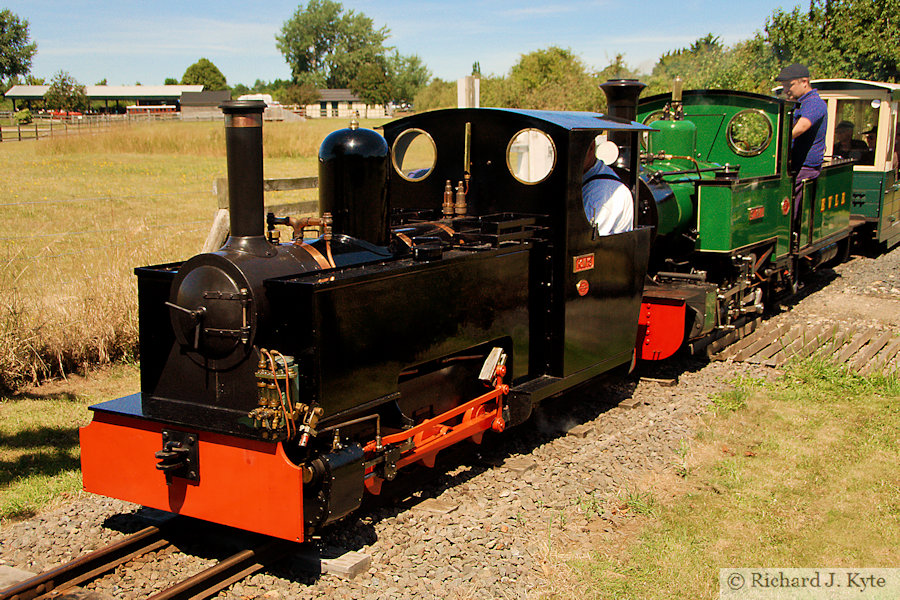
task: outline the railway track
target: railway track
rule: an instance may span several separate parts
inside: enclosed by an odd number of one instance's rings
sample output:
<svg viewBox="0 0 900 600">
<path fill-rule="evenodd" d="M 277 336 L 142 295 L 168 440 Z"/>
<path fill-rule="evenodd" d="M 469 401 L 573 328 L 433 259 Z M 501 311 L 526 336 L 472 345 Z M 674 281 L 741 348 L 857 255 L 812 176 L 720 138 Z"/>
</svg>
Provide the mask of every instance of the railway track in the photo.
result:
<svg viewBox="0 0 900 600">
<path fill-rule="evenodd" d="M 159 526 L 150 526 L 121 540 L 15 585 L 0 592 L 0 600 L 59 600 L 94 597 L 83 588 L 99 578 L 115 576 L 111 573 L 118 567 L 150 553 L 163 551 L 174 545 L 169 539 L 178 526 L 175 522 Z M 269 538 L 255 546 L 241 550 L 205 569 L 151 596 L 149 600 L 197 600 L 210 597 L 236 582 L 274 564 L 286 556 L 296 545 L 286 541 Z"/>
<path fill-rule="evenodd" d="M 716 360 L 731 360 L 735 362 L 747 362 L 772 366 L 780 366 L 792 359 L 817 355 L 836 365 L 843 365 L 849 370 L 863 375 L 890 374 L 897 371 L 897 361 L 900 356 L 900 339 L 891 331 L 847 323 L 798 323 L 792 324 L 773 319 L 751 334 L 744 337 L 712 357 Z"/>
</svg>

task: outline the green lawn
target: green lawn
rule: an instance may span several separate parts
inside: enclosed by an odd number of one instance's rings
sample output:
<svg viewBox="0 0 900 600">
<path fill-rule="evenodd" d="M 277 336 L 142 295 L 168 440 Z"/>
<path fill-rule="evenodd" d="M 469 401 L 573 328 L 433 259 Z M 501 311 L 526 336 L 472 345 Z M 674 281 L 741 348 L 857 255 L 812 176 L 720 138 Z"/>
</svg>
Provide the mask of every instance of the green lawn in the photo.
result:
<svg viewBox="0 0 900 600">
<path fill-rule="evenodd" d="M 664 599 L 681 598 L 693 600 L 718 597 L 718 569 L 728 567 L 896 567 L 900 561 L 900 384 L 896 378 L 862 378 L 822 364 L 807 362 L 792 366 L 783 377 L 771 384 L 739 379 L 733 390 L 715 398 L 716 410 L 708 415 L 699 435 L 687 451 L 674 501 L 656 500 L 653 518 L 643 518 L 642 531 L 621 554 L 597 551 L 592 560 L 573 563 L 585 591 L 581 598 Z"/>
</svg>

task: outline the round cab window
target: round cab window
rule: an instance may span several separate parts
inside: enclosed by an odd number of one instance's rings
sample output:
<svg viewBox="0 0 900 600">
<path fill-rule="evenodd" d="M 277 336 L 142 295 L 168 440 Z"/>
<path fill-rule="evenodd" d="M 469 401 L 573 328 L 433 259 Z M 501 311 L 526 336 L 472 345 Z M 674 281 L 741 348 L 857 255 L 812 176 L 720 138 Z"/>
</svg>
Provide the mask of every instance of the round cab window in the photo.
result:
<svg viewBox="0 0 900 600">
<path fill-rule="evenodd" d="M 535 184 L 544 181 L 550 174 L 555 166 L 556 152 L 553 142 L 549 136 L 542 131 L 530 128 L 519 131 L 511 140 L 507 149 L 507 166 L 515 179 L 525 184 Z"/>
<path fill-rule="evenodd" d="M 411 129 L 404 132 L 395 140 L 392 151 L 392 161 L 395 171 L 404 179 L 410 181 L 422 181 L 432 172 L 436 162 L 436 146 L 430 135 L 421 129 Z"/>
<path fill-rule="evenodd" d="M 736 113 L 729 122 L 727 129 L 727 142 L 730 148 L 737 154 L 741 156 L 756 156 L 762 153 L 769 145 L 773 136 L 773 128 L 770 120 L 762 111 L 755 109 L 747 109 Z"/>
</svg>

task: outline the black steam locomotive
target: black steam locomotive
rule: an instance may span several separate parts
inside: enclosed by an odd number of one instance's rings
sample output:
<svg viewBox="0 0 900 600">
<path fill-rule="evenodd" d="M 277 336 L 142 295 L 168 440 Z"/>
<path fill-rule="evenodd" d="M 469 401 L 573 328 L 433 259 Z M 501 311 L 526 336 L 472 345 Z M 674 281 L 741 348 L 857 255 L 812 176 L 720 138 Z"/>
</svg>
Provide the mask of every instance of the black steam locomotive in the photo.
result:
<svg viewBox="0 0 900 600">
<path fill-rule="evenodd" d="M 83 480 L 86 490 L 289 540 L 303 541 L 313 530 L 347 515 L 405 466 L 418 462 L 431 466 L 440 450 L 526 421 L 535 404 L 588 379 L 632 361 L 652 234 L 650 227 L 599 237 L 586 217 L 582 199 L 583 167 L 599 136 L 618 152 L 609 162 L 637 199 L 639 135 L 650 129 L 633 121 L 640 85 L 622 81 L 605 84 L 613 117 L 589 113 L 464 108 L 424 113 L 388 123 L 381 134 L 354 126 L 332 133 L 320 146 L 320 218 L 264 215 L 262 172 L 262 102 L 225 103 L 231 235 L 222 249 L 179 263 L 137 268 L 140 314 L 141 393 L 94 406 L 94 421 L 81 431 Z M 280 241 L 281 226 L 290 226 L 293 240 Z M 304 235 L 315 226 L 319 237 Z"/>
</svg>

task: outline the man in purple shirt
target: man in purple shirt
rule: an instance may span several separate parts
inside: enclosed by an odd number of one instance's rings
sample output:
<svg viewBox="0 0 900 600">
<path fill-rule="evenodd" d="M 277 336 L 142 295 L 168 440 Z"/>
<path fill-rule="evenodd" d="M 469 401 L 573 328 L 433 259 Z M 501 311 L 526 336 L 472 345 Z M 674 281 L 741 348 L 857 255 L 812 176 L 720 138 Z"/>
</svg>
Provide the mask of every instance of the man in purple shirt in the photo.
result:
<svg viewBox="0 0 900 600">
<path fill-rule="evenodd" d="M 793 64 L 782 69 L 776 80 L 782 83 L 788 99 L 799 101 L 800 105 L 794 112 L 792 129 L 791 170 L 796 173 L 794 189 L 794 219 L 799 219 L 802 196 L 803 180 L 815 180 L 820 174 L 825 148 L 825 137 L 827 126 L 827 106 L 816 90 L 811 87 L 809 71 L 805 65 Z"/>
</svg>

